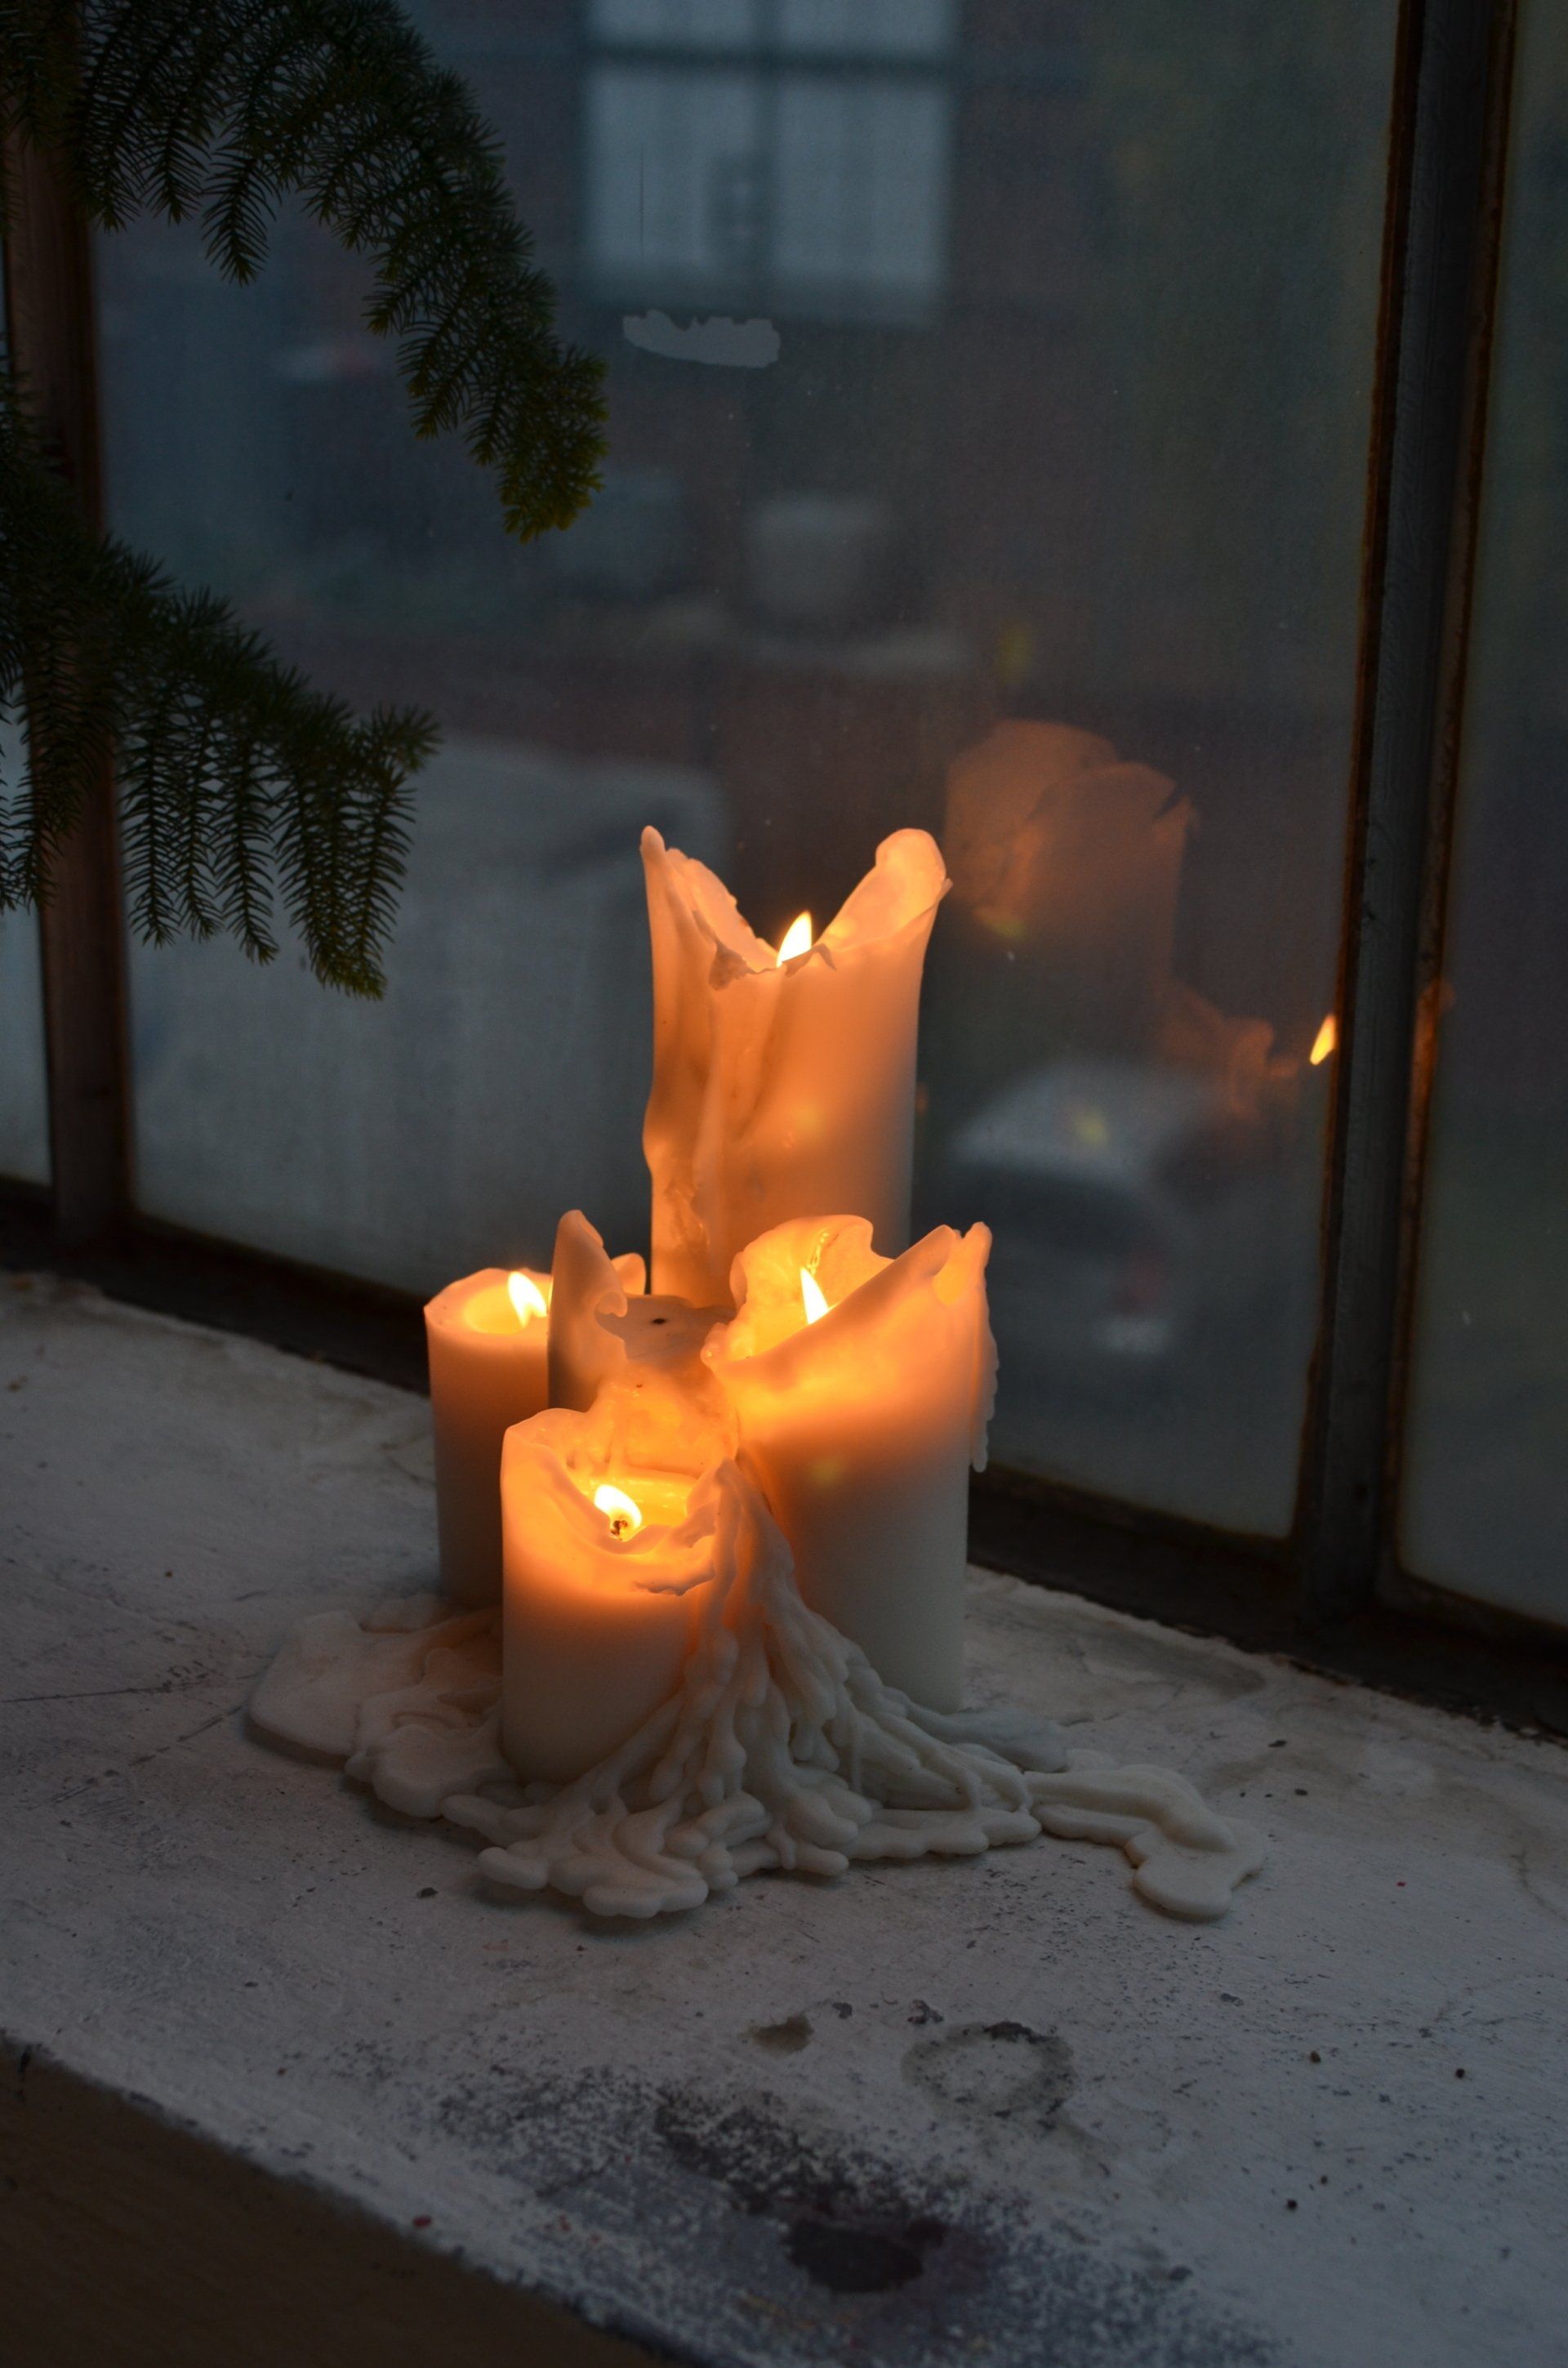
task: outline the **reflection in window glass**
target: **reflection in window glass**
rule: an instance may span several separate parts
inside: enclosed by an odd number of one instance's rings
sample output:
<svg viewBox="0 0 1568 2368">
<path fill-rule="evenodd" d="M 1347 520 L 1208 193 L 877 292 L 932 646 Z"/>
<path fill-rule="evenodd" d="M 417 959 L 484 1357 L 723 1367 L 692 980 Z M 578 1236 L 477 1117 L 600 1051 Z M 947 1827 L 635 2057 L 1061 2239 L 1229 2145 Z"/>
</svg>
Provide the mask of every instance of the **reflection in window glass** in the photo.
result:
<svg viewBox="0 0 1568 2368">
<path fill-rule="evenodd" d="M 31 912 L 0 913 L 0 1177 L 43 1184 L 50 1178 L 46 1085 L 38 923 Z"/>
<path fill-rule="evenodd" d="M 454 453 L 412 446 L 386 354 L 362 334 L 358 270 L 291 222 L 256 290 L 215 287 L 192 240 L 142 227 L 104 248 L 106 350 L 118 522 L 189 576 L 219 582 L 290 655 L 354 700 L 418 699 L 442 717 L 387 1004 L 363 1011 L 320 994 L 287 959 L 260 975 L 224 946 L 144 956 L 134 973 L 142 1191 L 159 1213 L 420 1286 L 490 1258 L 544 1260 L 557 1211 L 579 1201 L 622 1248 L 646 1231 L 638 1133 L 649 1051 L 634 834 L 642 820 L 723 868 L 762 932 L 835 908 L 888 829 L 922 824 L 942 835 L 954 882 L 933 941 L 923 1042 L 921 1216 L 994 1224 L 1001 1459 L 1083 1485 L 1265 1531 L 1288 1522 L 1311 1326 L 1325 1070 L 1309 1061 L 1334 979 L 1393 0 L 1052 6 L 1047 40 L 1033 10 L 797 0 L 471 6 L 446 0 L 425 21 L 483 93 L 573 335 L 609 358 L 612 451 L 606 489 L 578 529 L 526 552 L 505 543 L 483 481 Z"/>
<path fill-rule="evenodd" d="M 1562 820 L 1568 758 L 1568 40 L 1560 11 L 1528 9 L 1516 97 L 1501 301 L 1489 421 L 1484 518 L 1454 850 L 1440 1049 L 1427 1170 L 1403 1514 L 1404 1557 L 1421 1575 L 1471 1596 L 1568 1623 L 1568 837 Z"/>
</svg>

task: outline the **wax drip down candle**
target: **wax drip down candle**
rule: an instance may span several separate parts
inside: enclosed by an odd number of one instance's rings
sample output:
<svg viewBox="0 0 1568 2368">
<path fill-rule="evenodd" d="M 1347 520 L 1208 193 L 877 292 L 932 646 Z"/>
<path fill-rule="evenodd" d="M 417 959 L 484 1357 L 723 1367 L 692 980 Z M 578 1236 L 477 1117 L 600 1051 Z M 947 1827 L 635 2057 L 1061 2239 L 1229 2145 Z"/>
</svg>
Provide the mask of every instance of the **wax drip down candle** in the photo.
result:
<svg viewBox="0 0 1568 2368">
<path fill-rule="evenodd" d="M 697 1483 L 729 1443 L 722 1430 L 710 1434 L 677 1393 L 653 1385 L 638 1393 L 605 1388 L 587 1413 L 552 1408 L 508 1430 L 502 1452 L 503 1600 L 502 1747 L 511 1765 L 524 1779 L 568 1782 L 612 1750 L 676 1689 L 694 1640 L 695 1597 L 710 1573 L 711 1517 L 692 1507 Z"/>
<path fill-rule="evenodd" d="M 924 830 L 900 830 L 880 844 L 873 867 L 818 937 L 804 915 L 777 949 L 754 934 L 718 877 L 647 830 L 643 837 L 654 982 L 654 1073 L 642 1138 L 653 1181 L 653 1283 L 698 1305 L 727 1303 L 733 1260 L 747 1243 L 781 1222 L 815 1210 L 849 1208 L 865 1216 L 882 1252 L 897 1254 L 908 1243 L 918 1004 L 923 963 L 937 907 L 949 884 L 937 843 Z"/>
<path fill-rule="evenodd" d="M 548 1350 L 551 1277 L 532 1270 L 490 1268 L 447 1285 L 425 1308 L 434 1436 L 440 1565 L 443 1589 L 450 1600 L 466 1607 L 495 1602 L 500 1595 L 501 1547 L 499 1474 L 502 1439 L 509 1426 L 543 1410 L 548 1403 Z M 640 1256 L 619 1259 L 615 1270 L 626 1289 L 641 1292 L 645 1269 Z"/>
<path fill-rule="evenodd" d="M 756 1482 L 727 1458 L 691 1485 L 686 1520 L 697 1573 L 681 1600 L 690 1605 L 690 1646 L 672 1691 L 599 1759 L 564 1782 L 519 1782 L 499 1748 L 502 1683 L 494 1611 L 430 1620 L 430 1598 L 382 1604 L 358 1622 L 341 1611 L 315 1615 L 287 1640 L 249 1705 L 254 1730 L 283 1746 L 340 1759 L 347 1775 L 404 1817 L 442 1817 L 484 1841 L 480 1872 L 501 1893 L 557 1891 L 597 1917 L 646 1918 L 689 1910 L 753 1873 L 774 1868 L 831 1880 L 857 1863 L 974 1854 L 1050 1832 L 1121 1847 L 1135 1866 L 1134 1885 L 1153 1907 L 1195 1920 L 1222 1916 L 1236 1885 L 1259 1868 L 1264 1849 L 1254 1828 L 1213 1814 L 1181 1776 L 1147 1766 L 1119 1768 L 1093 1750 L 1075 1750 L 1048 1720 L 1004 1707 L 951 1714 L 923 1708 L 883 1682 L 858 1647 L 801 1600 L 789 1549 Z M 645 1639 L 605 1626 L 602 1656 L 615 1685 L 649 1658 Z"/>
<path fill-rule="evenodd" d="M 560 1221 L 551 1277 L 490 1269 L 452 1286 L 427 1307 L 445 1588 L 464 1610 L 429 1596 L 317 1614 L 285 1642 L 249 1703 L 256 1734 L 331 1757 L 402 1816 L 440 1816 L 483 1839 L 483 1873 L 503 1891 L 555 1890 L 606 1918 L 677 1914 L 764 1868 L 833 1877 L 863 1861 L 978 1852 L 1054 1832 L 1120 1845 L 1144 1897 L 1176 1916 L 1214 1918 L 1264 1856 L 1253 1829 L 1210 1812 L 1181 1777 L 1076 1750 L 1031 1712 L 960 1706 L 969 1466 L 983 1463 L 996 1369 L 984 1287 L 990 1233 L 940 1227 L 907 1248 L 916 1010 L 925 950 L 947 878 L 928 834 L 900 831 L 820 938 L 804 915 L 775 949 L 753 935 L 719 880 L 647 831 L 642 841 L 654 961 L 654 1077 L 643 1131 L 653 1183 L 653 1293 L 638 1258 L 612 1259 L 581 1210 Z"/>
<path fill-rule="evenodd" d="M 600 1236 L 581 1211 L 570 1211 L 559 1222 L 552 1261 L 549 1362 L 549 1404 L 585 1412 L 607 1385 L 638 1388 L 650 1376 L 676 1382 L 699 1403 L 699 1410 L 712 1415 L 718 1385 L 699 1355 L 706 1338 L 727 1310 L 694 1307 L 673 1294 L 644 1294 L 623 1271 L 631 1262 L 611 1260 Z"/>
<path fill-rule="evenodd" d="M 735 1262 L 736 1317 L 711 1336 L 703 1352 L 734 1406 L 744 1457 L 756 1472 L 793 1552 L 803 1600 L 859 1646 L 887 1682 L 935 1710 L 957 1710 L 960 1702 L 969 1468 L 983 1466 L 996 1370 L 983 1281 L 991 1235 L 980 1224 L 963 1235 L 941 1226 L 893 1261 L 876 1254 L 863 1217 L 795 1219 L 754 1241 Z"/>
</svg>

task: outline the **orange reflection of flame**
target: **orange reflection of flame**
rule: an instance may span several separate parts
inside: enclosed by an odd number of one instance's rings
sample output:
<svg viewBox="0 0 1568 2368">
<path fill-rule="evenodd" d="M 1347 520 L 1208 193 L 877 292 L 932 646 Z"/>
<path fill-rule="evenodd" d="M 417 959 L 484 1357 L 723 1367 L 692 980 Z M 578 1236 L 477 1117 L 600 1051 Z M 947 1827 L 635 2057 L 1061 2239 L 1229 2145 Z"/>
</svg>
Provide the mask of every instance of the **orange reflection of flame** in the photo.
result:
<svg viewBox="0 0 1568 2368">
<path fill-rule="evenodd" d="M 512 1271 L 507 1278 L 507 1292 L 520 1325 L 526 1328 L 532 1320 L 549 1315 L 545 1298 L 529 1276 L 522 1271 Z"/>
<path fill-rule="evenodd" d="M 1320 1065 L 1335 1052 L 1337 1043 L 1337 1028 L 1335 1015 L 1331 1012 L 1323 1020 L 1315 1037 L 1309 1055 L 1310 1064 Z"/>
<path fill-rule="evenodd" d="M 801 1272 L 801 1288 L 807 1323 L 811 1324 L 819 1320 L 829 1312 L 829 1304 L 815 1278 L 809 1270 L 802 1269 Z"/>
<path fill-rule="evenodd" d="M 776 960 L 779 968 L 795 958 L 810 951 L 812 943 L 812 926 L 811 913 L 807 911 L 801 913 L 790 926 L 778 948 Z"/>
<path fill-rule="evenodd" d="M 643 1516 L 635 1500 L 624 1491 L 608 1483 L 599 1485 L 595 1490 L 593 1499 L 596 1508 L 607 1518 L 613 1536 L 619 1541 L 635 1534 L 642 1525 Z"/>
</svg>

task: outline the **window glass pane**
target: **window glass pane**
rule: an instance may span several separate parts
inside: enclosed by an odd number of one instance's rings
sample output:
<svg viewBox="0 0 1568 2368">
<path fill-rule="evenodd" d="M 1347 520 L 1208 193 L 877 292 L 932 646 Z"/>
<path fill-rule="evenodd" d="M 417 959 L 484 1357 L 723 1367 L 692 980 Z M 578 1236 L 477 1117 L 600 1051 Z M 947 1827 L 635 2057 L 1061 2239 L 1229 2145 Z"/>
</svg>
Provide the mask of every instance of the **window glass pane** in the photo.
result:
<svg viewBox="0 0 1568 2368">
<path fill-rule="evenodd" d="M 783 78 L 778 93 L 773 266 L 779 281 L 791 283 L 795 304 L 832 315 L 861 293 L 869 300 L 905 297 L 930 299 L 937 294 L 945 259 L 948 142 L 950 110 L 946 91 L 856 76 L 832 83 L 820 76 Z"/>
<path fill-rule="evenodd" d="M 1568 29 L 1559 10 L 1527 8 L 1515 105 L 1503 277 L 1488 430 L 1484 513 L 1450 893 L 1440 1045 L 1428 1159 L 1407 1453 L 1403 1546 L 1412 1568 L 1466 1595 L 1568 1622 Z"/>
<path fill-rule="evenodd" d="M 756 41 L 761 11 L 760 0 L 590 0 L 586 14 L 592 32 L 603 41 L 658 48 L 744 48 Z M 441 28 L 438 21 L 432 21 L 429 28 L 438 39 Z M 508 12 L 520 23 L 524 13 L 520 7 Z M 436 18 L 437 12 L 426 10 L 426 19 Z M 460 12 L 455 9 L 445 12 L 455 19 Z"/>
<path fill-rule="evenodd" d="M 699 292 L 754 269 L 757 201 L 756 165 L 761 93 L 756 79 L 721 72 L 676 72 L 600 65 L 589 84 L 589 164 L 586 177 L 590 252 L 601 283 L 653 284 Z"/>
<path fill-rule="evenodd" d="M 955 0 L 777 0 L 778 42 L 785 51 L 827 53 L 851 51 L 862 54 L 920 56 L 941 51 L 951 39 L 956 10 Z"/>
<path fill-rule="evenodd" d="M 38 924 L 30 911 L 0 913 L 0 1177 L 46 1184 L 50 1177 L 45 1068 Z"/>
<path fill-rule="evenodd" d="M 642 820 L 722 867 L 760 929 L 836 908 L 887 830 L 915 823 L 941 834 L 955 883 L 933 941 L 923 1040 L 920 1217 L 994 1224 L 999 1457 L 1041 1474 L 1263 1531 L 1289 1521 L 1312 1315 L 1325 1074 L 1306 1058 L 1333 993 L 1394 0 L 1053 6 L 1049 34 L 1010 0 L 937 6 L 441 5 L 423 20 L 481 87 L 572 334 L 608 358 L 612 449 L 606 489 L 579 528 L 531 552 L 506 545 L 483 480 L 454 452 L 414 446 L 387 356 L 360 329 L 363 277 L 293 219 L 257 288 L 218 288 L 188 236 L 142 227 L 104 245 L 106 358 L 118 523 L 194 579 L 218 582 L 289 655 L 356 702 L 417 699 L 441 717 L 386 1005 L 358 1009 L 311 986 L 292 952 L 263 974 L 222 945 L 136 959 L 142 1190 L 158 1212 L 392 1280 L 433 1285 L 482 1258 L 545 1257 L 557 1210 L 579 1200 L 622 1247 L 646 1230 L 638 1142 L 649 1011 L 634 837 Z"/>
</svg>

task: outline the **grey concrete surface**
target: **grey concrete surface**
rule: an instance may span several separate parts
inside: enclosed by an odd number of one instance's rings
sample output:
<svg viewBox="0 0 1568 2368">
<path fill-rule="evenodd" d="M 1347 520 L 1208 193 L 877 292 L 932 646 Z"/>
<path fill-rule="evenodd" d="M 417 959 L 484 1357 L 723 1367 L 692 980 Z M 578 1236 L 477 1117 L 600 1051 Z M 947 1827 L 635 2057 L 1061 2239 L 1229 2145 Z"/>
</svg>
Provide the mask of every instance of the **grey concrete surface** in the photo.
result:
<svg viewBox="0 0 1568 2368">
<path fill-rule="evenodd" d="M 255 1345 L 114 1306 L 81 1288 L 26 1278 L 0 1288 L 0 1494 L 6 1647 L 0 1672 L 5 1851 L 0 2009 L 16 2096 L 25 2051 L 195 2135 L 268 2183 L 354 2205 L 417 2262 L 461 2257 L 525 2310 L 540 2296 L 661 2356 L 704 2362 L 1070 2368 L 1517 2368 L 1562 2359 L 1561 2271 L 1568 2125 L 1562 1972 L 1568 1899 L 1568 1763 L 1554 1747 L 1472 1726 L 991 1576 L 973 1578 L 971 1691 L 1033 1702 L 1130 1758 L 1163 1759 L 1269 1830 L 1274 1857 L 1221 1927 L 1172 1925 L 1138 1905 L 1116 1853 L 1049 1841 L 973 1863 L 872 1869 L 828 1888 L 768 1877 L 667 1929 L 597 1932 L 565 1906 L 485 1898 L 460 1839 L 380 1817 L 332 1771 L 271 1755 L 244 1734 L 244 1697 L 283 1629 L 308 1611 L 417 1586 L 434 1567 L 425 1404 Z M 461 2368 L 461 2312 L 437 2358 Z"/>
</svg>

